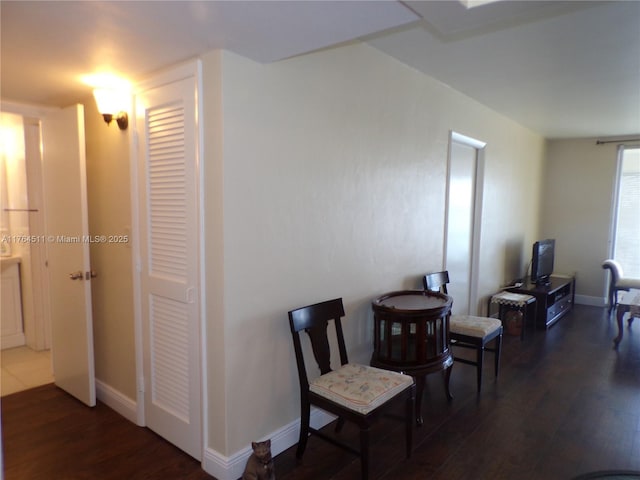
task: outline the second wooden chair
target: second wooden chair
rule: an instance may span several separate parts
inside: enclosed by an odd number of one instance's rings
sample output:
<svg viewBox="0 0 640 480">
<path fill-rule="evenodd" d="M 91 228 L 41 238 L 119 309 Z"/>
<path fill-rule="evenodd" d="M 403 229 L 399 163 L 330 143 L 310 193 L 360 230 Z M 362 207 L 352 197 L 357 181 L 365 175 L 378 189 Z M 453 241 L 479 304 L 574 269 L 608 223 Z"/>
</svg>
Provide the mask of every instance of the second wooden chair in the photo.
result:
<svg viewBox="0 0 640 480">
<path fill-rule="evenodd" d="M 476 361 L 471 360 L 454 355 L 454 361 L 477 366 L 477 392 L 481 391 L 484 356 L 485 350 L 495 353 L 494 363 L 495 377 L 497 379 L 499 371 L 503 329 L 502 322 L 498 319 L 465 315 L 450 315 L 450 337 L 452 346 L 476 350 Z M 448 270 L 426 274 L 423 279 L 424 288 L 428 290 L 437 291 L 447 294 L 447 285 L 449 281 Z M 487 345 L 494 341 L 494 345 L 491 349 Z"/>
</svg>

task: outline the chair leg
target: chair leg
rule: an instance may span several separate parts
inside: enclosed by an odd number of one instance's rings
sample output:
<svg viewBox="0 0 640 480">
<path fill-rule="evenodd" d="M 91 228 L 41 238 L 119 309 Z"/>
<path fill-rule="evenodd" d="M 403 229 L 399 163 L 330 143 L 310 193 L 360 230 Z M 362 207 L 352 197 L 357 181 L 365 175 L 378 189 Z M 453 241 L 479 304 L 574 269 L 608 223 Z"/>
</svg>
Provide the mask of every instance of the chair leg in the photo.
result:
<svg viewBox="0 0 640 480">
<path fill-rule="evenodd" d="M 450 366 L 443 372 L 444 376 L 444 381 L 445 391 L 448 403 L 449 402 L 453 401 L 453 396 L 450 391 L 450 380 L 453 364 Z"/>
<path fill-rule="evenodd" d="M 411 387 L 409 394 L 406 401 L 405 412 L 406 445 L 406 459 L 410 458 L 412 453 L 413 427 L 413 417 L 415 398 L 415 387 Z"/>
<path fill-rule="evenodd" d="M 477 390 L 479 394 L 481 390 L 482 380 L 482 375 L 484 356 L 484 346 L 479 346 L 477 350 Z"/>
<path fill-rule="evenodd" d="M 416 423 L 418 427 L 423 426 L 423 419 L 421 414 L 422 396 L 424 391 L 425 381 L 425 376 L 420 376 L 415 378 L 416 386 L 415 409 L 415 413 Z"/>
<path fill-rule="evenodd" d="M 617 301 L 617 293 L 614 286 L 612 284 L 609 289 L 609 309 L 608 311 L 610 315 Z"/>
<path fill-rule="evenodd" d="M 361 476 L 362 480 L 368 480 L 369 474 L 369 428 L 365 427 L 360 429 L 360 445 L 361 467 Z"/>
<path fill-rule="evenodd" d="M 497 380 L 499 372 L 501 352 L 502 340 L 502 333 L 496 337 L 495 342 L 495 350 L 494 354 L 495 368 L 495 376 L 496 380 Z"/>
<path fill-rule="evenodd" d="M 300 433 L 299 440 L 296 452 L 296 458 L 301 459 L 305 451 L 309 434 L 310 414 L 310 404 L 307 402 L 303 402 L 301 406 L 301 418 Z"/>
</svg>

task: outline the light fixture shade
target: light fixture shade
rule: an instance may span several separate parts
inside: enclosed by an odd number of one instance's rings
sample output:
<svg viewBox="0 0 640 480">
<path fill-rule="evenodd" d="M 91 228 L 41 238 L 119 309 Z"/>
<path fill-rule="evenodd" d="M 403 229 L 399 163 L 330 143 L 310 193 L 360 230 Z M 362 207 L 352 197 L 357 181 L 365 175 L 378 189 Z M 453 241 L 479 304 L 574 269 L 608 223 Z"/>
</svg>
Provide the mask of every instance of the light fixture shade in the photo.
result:
<svg viewBox="0 0 640 480">
<path fill-rule="evenodd" d="M 96 88 L 93 92 L 99 113 L 116 115 L 121 112 L 128 112 L 130 100 L 129 92 L 110 88 Z"/>
</svg>

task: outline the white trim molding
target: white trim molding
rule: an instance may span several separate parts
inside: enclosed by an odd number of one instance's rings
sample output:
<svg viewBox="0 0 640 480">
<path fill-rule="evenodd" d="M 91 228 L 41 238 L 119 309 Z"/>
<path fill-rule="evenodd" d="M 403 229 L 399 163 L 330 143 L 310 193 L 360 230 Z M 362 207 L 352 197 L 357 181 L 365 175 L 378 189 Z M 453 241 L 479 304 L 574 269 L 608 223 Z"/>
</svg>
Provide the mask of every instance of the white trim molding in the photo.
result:
<svg viewBox="0 0 640 480">
<path fill-rule="evenodd" d="M 486 148 L 487 143 L 468 136 L 464 135 L 452 130 L 450 133 L 450 139 L 451 141 L 467 145 L 478 150 Z"/>
<path fill-rule="evenodd" d="M 123 394 L 100 380 L 96 379 L 95 382 L 97 399 L 133 423 L 137 425 L 137 408 L 136 401 Z"/>
<path fill-rule="evenodd" d="M 575 304 L 584 305 L 590 306 L 603 307 L 607 306 L 607 301 L 606 297 L 602 297 L 581 295 L 576 294 L 574 302 Z"/>
</svg>

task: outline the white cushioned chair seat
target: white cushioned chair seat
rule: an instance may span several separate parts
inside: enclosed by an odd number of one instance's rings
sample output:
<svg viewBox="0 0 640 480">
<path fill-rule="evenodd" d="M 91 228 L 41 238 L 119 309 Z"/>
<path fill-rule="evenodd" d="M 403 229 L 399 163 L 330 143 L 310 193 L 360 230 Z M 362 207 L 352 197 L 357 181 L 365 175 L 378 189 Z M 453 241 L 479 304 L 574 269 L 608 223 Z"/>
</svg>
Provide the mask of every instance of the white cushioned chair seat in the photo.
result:
<svg viewBox="0 0 640 480">
<path fill-rule="evenodd" d="M 602 264 L 603 268 L 608 268 L 611 270 L 612 278 L 615 284 L 615 289 L 627 289 L 629 288 L 640 289 L 640 278 L 625 277 L 621 264 L 617 261 L 612 259 L 607 259 Z"/>
<path fill-rule="evenodd" d="M 620 278 L 616 283 L 616 288 L 627 288 L 640 289 L 640 279 L 632 278 Z"/>
<path fill-rule="evenodd" d="M 502 322 L 498 319 L 486 317 L 481 317 L 461 315 L 450 316 L 450 332 L 474 337 L 483 338 L 498 329 L 502 326 Z"/>
<path fill-rule="evenodd" d="M 310 382 L 309 390 L 354 411 L 365 415 L 390 399 L 413 384 L 413 378 L 403 374 L 373 367 L 349 363 L 336 370 L 321 376 Z"/>
</svg>

